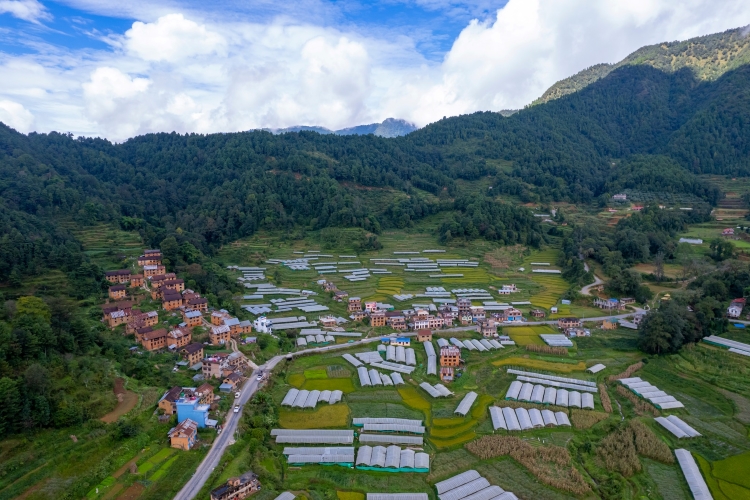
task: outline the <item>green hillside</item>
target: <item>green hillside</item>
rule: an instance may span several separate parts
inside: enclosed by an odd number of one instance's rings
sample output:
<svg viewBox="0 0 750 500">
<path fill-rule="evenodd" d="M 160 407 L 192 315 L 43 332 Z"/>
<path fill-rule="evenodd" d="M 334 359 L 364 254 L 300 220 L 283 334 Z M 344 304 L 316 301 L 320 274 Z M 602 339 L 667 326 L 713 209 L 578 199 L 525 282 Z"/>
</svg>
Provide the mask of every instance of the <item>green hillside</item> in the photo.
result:
<svg viewBox="0 0 750 500">
<path fill-rule="evenodd" d="M 721 33 L 698 37 L 683 41 L 667 42 L 640 48 L 618 63 L 612 64 L 598 64 L 557 82 L 532 104 L 541 104 L 574 93 L 603 78 L 616 69 L 630 65 L 647 65 L 666 72 L 675 72 L 685 68 L 690 69 L 698 80 L 714 80 L 726 73 L 750 62 L 750 39 L 747 28 L 737 28 Z"/>
</svg>

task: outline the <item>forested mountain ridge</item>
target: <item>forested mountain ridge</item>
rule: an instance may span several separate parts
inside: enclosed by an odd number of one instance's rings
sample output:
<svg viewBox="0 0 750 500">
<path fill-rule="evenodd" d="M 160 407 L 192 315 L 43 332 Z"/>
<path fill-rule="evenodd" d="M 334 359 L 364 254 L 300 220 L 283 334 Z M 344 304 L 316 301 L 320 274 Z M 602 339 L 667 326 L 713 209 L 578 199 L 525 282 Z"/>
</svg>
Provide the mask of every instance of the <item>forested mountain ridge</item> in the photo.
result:
<svg viewBox="0 0 750 500">
<path fill-rule="evenodd" d="M 686 68 L 691 69 L 698 80 L 715 80 L 725 73 L 750 62 L 750 26 L 725 31 L 721 33 L 698 37 L 682 41 L 668 42 L 642 47 L 615 64 L 597 64 L 554 84 L 538 99 L 534 101 L 532 105 L 544 103 L 578 91 L 606 76 L 614 70 L 627 65 L 647 65 L 666 72 L 674 72 Z"/>
<path fill-rule="evenodd" d="M 719 189 L 701 182 L 695 174 L 749 175 L 750 167 L 750 65 L 741 66 L 714 80 L 699 81 L 689 69 L 667 73 L 646 65 L 626 65 L 574 94 L 505 117 L 498 113 L 482 112 L 442 120 L 403 137 L 389 139 L 368 135 L 337 136 L 305 132 L 276 135 L 263 131 L 223 134 L 147 134 L 119 144 L 55 133 L 22 135 L 2 125 L 0 133 L 0 282 L 13 274 L 31 274 L 46 263 L 66 262 L 67 270 L 79 266 L 77 242 L 54 222 L 64 217 L 84 225 L 99 221 L 116 221 L 124 228 L 139 230 L 147 244 L 157 244 L 173 233 L 205 253 L 262 229 L 354 227 L 374 234 L 387 227 L 402 228 L 437 212 L 447 212 L 447 223 L 441 227 L 441 237 L 485 238 L 503 243 L 540 244 L 544 238 L 542 229 L 526 208 L 506 202 L 510 196 L 525 202 L 600 202 L 622 189 L 689 194 L 714 205 L 721 196 Z M 481 195 L 460 187 L 479 178 L 494 188 Z M 375 203 L 368 201 L 366 192 L 377 187 L 384 196 Z"/>
</svg>

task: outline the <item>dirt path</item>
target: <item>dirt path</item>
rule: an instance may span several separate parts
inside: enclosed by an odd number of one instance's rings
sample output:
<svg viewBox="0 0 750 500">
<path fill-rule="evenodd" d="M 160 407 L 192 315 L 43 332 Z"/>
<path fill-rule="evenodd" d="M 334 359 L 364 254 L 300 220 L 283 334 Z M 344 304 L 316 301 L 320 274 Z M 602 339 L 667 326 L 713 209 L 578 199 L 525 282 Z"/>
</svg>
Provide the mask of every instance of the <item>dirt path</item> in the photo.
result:
<svg viewBox="0 0 750 500">
<path fill-rule="evenodd" d="M 594 279 L 594 283 L 584 286 L 580 291 L 581 295 L 585 295 L 587 296 L 591 295 L 591 288 L 598 286 L 604 283 L 599 277 L 593 274 Z M 588 264 L 584 262 L 584 267 L 587 272 L 590 270 Z"/>
<path fill-rule="evenodd" d="M 110 412 L 103 416 L 100 420 L 106 423 L 113 423 L 133 409 L 137 404 L 139 399 L 137 394 L 124 388 L 124 379 L 118 377 L 115 381 L 114 391 L 118 400 L 116 407 Z"/>
</svg>

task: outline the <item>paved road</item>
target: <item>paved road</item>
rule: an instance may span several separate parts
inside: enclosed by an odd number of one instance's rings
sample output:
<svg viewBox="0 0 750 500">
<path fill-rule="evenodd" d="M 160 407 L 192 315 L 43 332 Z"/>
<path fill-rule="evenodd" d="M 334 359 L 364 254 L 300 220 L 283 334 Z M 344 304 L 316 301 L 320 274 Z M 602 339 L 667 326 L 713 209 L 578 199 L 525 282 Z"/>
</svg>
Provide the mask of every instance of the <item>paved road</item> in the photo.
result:
<svg viewBox="0 0 750 500">
<path fill-rule="evenodd" d="M 276 365 L 288 356 L 295 357 L 306 354 L 348 348 L 354 345 L 360 345 L 380 341 L 380 336 L 362 339 L 351 344 L 348 343 L 308 349 L 284 355 L 279 355 L 272 358 L 255 370 L 250 377 L 243 385 L 240 400 L 241 409 L 239 413 L 230 412 L 222 433 L 217 437 L 207 455 L 201 463 L 192 477 L 174 498 L 176 500 L 190 500 L 196 497 L 205 484 L 231 442 L 238 423 L 242 417 L 244 406 L 258 390 L 260 386 L 257 377 L 260 369 L 264 372 L 272 370 Z"/>
<path fill-rule="evenodd" d="M 587 296 L 591 295 L 590 290 L 594 287 L 599 285 L 604 284 L 604 281 L 594 274 L 593 276 L 595 280 L 594 283 L 585 286 L 581 289 L 580 293 Z M 584 267 L 587 272 L 590 270 L 588 264 L 584 263 Z"/>
</svg>

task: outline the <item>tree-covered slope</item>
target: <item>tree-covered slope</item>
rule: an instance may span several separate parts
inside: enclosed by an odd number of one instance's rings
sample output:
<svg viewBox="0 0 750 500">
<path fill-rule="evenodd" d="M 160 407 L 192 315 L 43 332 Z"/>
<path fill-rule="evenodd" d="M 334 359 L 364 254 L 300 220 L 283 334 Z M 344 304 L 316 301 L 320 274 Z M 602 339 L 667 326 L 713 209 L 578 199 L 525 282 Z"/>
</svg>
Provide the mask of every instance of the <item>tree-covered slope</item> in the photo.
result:
<svg viewBox="0 0 750 500">
<path fill-rule="evenodd" d="M 614 70 L 627 65 L 647 65 L 666 72 L 674 72 L 686 68 L 690 69 L 699 80 L 714 80 L 726 73 L 750 62 L 750 30 L 746 27 L 729 30 L 721 33 L 698 37 L 682 41 L 669 42 L 643 47 L 634 52 L 618 63 L 612 64 L 597 64 L 561 81 L 557 82 L 532 104 L 539 104 L 553 100 L 578 91 L 606 76 Z"/>
<path fill-rule="evenodd" d="M 523 201 L 591 203 L 623 189 L 690 194 L 714 205 L 722 194 L 698 180 L 696 173 L 743 175 L 750 174 L 750 65 L 741 66 L 714 80 L 699 81 L 689 69 L 665 72 L 647 65 L 630 65 L 619 68 L 578 92 L 508 116 L 486 112 L 445 119 L 403 137 L 390 139 L 369 135 L 343 136 L 305 132 L 276 135 L 261 131 L 211 135 L 148 134 L 120 144 L 54 133 L 24 135 L 0 126 L 0 198 L 5 218 L 0 226 L 1 251 L 6 261 L 0 268 L 0 280 L 7 279 L 15 266 L 23 272 L 35 268 L 29 262 L 49 259 L 50 247 L 68 239 L 52 221 L 71 218 L 83 224 L 99 221 L 115 221 L 140 230 L 146 242 L 157 243 L 173 233 L 207 253 L 221 245 L 263 229 L 354 227 L 375 233 L 386 227 L 405 227 L 437 212 L 447 212 L 445 230 L 466 239 L 480 237 L 510 243 L 537 244 L 543 240 L 539 226 L 523 207 L 502 205 L 497 195 L 514 196 Z M 466 185 L 478 180 L 494 188 L 479 194 Z M 370 193 L 379 193 L 375 203 Z"/>
</svg>

